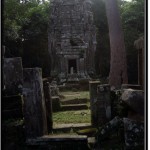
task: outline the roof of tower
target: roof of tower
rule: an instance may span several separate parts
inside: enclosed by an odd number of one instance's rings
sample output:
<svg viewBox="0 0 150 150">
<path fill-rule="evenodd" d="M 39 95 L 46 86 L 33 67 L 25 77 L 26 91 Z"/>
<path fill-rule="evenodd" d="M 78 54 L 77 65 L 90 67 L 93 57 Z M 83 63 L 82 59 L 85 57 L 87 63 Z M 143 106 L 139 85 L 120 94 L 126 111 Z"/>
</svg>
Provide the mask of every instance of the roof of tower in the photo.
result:
<svg viewBox="0 0 150 150">
<path fill-rule="evenodd" d="M 87 2 L 92 3 L 92 1 L 90 0 L 86 0 Z"/>
</svg>

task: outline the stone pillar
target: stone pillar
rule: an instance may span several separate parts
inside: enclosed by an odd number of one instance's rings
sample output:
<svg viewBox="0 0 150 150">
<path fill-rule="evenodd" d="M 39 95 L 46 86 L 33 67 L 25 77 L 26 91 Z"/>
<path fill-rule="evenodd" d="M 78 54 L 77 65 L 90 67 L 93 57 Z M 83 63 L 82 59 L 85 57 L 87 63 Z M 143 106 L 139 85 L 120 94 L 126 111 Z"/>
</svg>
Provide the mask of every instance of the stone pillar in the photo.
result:
<svg viewBox="0 0 150 150">
<path fill-rule="evenodd" d="M 79 66 L 80 70 L 79 70 L 82 78 L 83 77 L 85 76 L 85 65 L 84 61 L 85 59 L 84 58 L 80 58 L 79 61 L 80 66 L 79 64 L 80 68 Z"/>
<path fill-rule="evenodd" d="M 27 68 L 23 70 L 24 80 L 23 86 L 24 104 L 24 113 L 25 127 L 26 137 L 28 138 L 32 138 L 45 135 L 46 134 L 48 134 L 47 129 L 46 111 L 45 104 L 44 96 L 43 91 L 42 72 L 43 71 L 39 68 Z"/>
<path fill-rule="evenodd" d="M 134 40 L 134 44 L 136 48 L 137 50 L 138 48 L 138 84 L 140 84 L 142 88 L 143 91 L 144 89 L 144 73 L 145 69 L 144 68 L 145 64 L 144 57 L 145 59 L 144 54 L 144 36 L 139 37 L 135 42 Z"/>
<path fill-rule="evenodd" d="M 97 110 L 96 112 L 97 104 L 97 87 L 100 83 L 100 81 L 90 81 L 89 84 L 90 95 L 90 99 L 91 113 L 91 122 L 93 126 L 97 126 Z"/>
<path fill-rule="evenodd" d="M 96 110 L 97 112 L 96 111 L 97 115 L 97 123 L 99 126 L 105 124 L 106 122 L 111 120 L 111 106 L 110 91 L 110 85 L 106 84 L 102 85 L 98 85 L 97 88 L 97 103 L 96 107 L 97 106 Z"/>
<path fill-rule="evenodd" d="M 51 132 L 52 130 L 53 123 L 52 114 L 52 102 L 51 91 L 49 82 L 45 82 L 47 83 L 44 83 L 44 95 L 45 99 L 46 109 L 47 123 L 48 132 Z"/>
<path fill-rule="evenodd" d="M 20 57 L 15 57 L 17 58 L 5 58 L 4 61 L 3 71 L 4 77 L 5 93 L 7 95 L 15 95 L 22 94 L 23 79 L 23 75 L 22 60 Z"/>
</svg>

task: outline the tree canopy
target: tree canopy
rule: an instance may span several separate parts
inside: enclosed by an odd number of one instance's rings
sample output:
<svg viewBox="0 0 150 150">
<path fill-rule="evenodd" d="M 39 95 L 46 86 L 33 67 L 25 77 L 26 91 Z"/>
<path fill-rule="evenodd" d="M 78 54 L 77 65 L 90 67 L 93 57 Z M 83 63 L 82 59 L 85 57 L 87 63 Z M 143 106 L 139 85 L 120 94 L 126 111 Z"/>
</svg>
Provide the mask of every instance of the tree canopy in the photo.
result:
<svg viewBox="0 0 150 150">
<path fill-rule="evenodd" d="M 48 42 L 48 34 L 47 34 L 49 19 L 49 2 L 33 0 L 25 0 L 21 1 L 17 0 L 5 0 L 4 3 L 4 13 L 3 18 L 4 22 L 3 27 L 4 27 L 3 40 L 3 44 L 6 45 L 6 57 L 10 57 L 19 56 L 23 58 L 23 66 L 26 67 L 42 67 L 44 75 L 48 75 L 49 71 L 48 67 L 50 67 L 50 63 L 49 56 L 47 48 Z"/>
</svg>

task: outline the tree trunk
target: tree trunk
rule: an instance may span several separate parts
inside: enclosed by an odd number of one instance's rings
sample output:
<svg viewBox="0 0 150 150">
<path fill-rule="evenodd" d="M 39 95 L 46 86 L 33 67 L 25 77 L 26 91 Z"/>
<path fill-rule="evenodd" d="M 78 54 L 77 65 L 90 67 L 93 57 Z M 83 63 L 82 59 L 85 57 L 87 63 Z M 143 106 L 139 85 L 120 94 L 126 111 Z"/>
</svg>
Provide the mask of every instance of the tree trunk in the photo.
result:
<svg viewBox="0 0 150 150">
<path fill-rule="evenodd" d="M 110 68 L 109 79 L 109 83 L 111 87 L 120 88 L 121 84 L 127 84 L 128 82 L 127 71 L 126 54 L 125 48 L 123 31 L 122 30 L 120 16 L 116 0 L 106 0 L 106 11 L 108 23 L 109 29 L 110 44 L 111 50 L 111 55 Z"/>
</svg>

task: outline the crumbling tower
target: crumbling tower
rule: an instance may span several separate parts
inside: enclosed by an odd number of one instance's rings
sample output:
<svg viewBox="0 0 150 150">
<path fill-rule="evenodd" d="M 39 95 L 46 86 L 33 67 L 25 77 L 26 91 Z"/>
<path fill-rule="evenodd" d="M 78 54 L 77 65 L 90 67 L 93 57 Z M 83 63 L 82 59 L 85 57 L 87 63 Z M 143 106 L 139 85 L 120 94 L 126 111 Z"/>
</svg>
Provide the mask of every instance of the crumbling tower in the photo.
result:
<svg viewBox="0 0 150 150">
<path fill-rule="evenodd" d="M 49 51 L 51 58 L 51 75 L 55 73 L 56 74 L 58 74 L 60 78 L 68 79 L 69 77 L 73 76 L 79 79 L 80 78 L 87 78 L 89 74 L 95 73 L 94 72 L 94 58 L 96 47 L 96 29 L 93 23 L 92 4 L 90 0 L 52 0 L 50 6 L 51 4 L 51 15 L 50 19 L 49 38 Z"/>
</svg>

